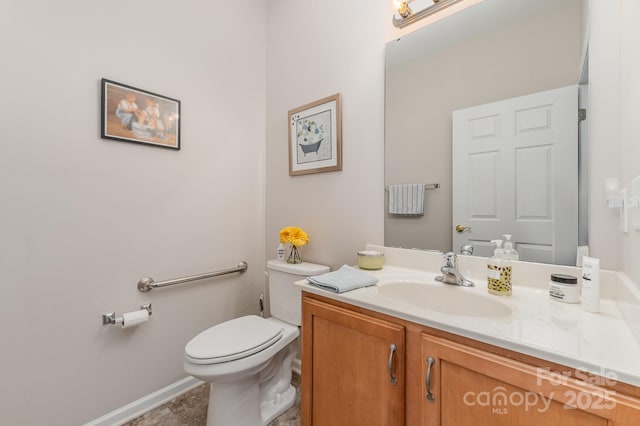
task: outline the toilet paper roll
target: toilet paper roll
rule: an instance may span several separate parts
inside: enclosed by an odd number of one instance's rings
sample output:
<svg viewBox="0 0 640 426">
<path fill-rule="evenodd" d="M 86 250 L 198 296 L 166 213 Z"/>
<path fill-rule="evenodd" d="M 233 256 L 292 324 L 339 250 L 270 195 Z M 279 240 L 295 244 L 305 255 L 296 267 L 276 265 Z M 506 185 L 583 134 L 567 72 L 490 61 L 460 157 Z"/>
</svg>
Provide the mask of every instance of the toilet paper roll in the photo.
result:
<svg viewBox="0 0 640 426">
<path fill-rule="evenodd" d="M 149 317 L 148 311 L 143 309 L 144 310 L 140 310 L 126 313 L 123 314 L 122 328 L 129 328 L 134 327 L 138 325 L 147 321 Z"/>
</svg>

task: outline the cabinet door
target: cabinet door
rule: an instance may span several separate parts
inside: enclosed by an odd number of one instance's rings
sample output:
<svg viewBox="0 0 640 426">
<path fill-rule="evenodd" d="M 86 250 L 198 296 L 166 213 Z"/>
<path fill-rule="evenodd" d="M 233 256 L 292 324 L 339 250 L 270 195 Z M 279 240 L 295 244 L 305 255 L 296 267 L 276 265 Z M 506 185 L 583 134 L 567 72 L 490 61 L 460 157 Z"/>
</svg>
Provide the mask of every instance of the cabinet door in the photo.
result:
<svg viewBox="0 0 640 426">
<path fill-rule="evenodd" d="M 302 424 L 308 426 L 376 426 L 404 425 L 404 376 L 405 334 L 403 326 L 364 315 L 308 298 L 303 298 L 302 357 Z"/>
<path fill-rule="evenodd" d="M 497 426 L 508 425 L 561 425 L 565 426 L 626 425 L 640 424 L 640 401 L 621 395 L 592 383 L 583 376 L 584 380 L 571 378 L 526 364 L 426 334 L 422 334 L 422 346 L 423 402 L 421 408 L 422 425 L 434 426 L 485 425 Z"/>
</svg>

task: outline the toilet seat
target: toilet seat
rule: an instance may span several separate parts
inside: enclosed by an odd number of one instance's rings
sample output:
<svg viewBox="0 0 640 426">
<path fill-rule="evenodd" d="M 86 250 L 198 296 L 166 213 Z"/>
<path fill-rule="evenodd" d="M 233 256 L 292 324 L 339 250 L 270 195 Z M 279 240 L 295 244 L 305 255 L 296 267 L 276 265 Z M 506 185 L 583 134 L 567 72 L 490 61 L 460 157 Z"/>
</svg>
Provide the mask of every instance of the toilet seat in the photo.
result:
<svg viewBox="0 0 640 426">
<path fill-rule="evenodd" d="M 214 364 L 232 361 L 250 356 L 271 346 L 281 339 L 284 330 L 275 323 L 254 315 L 249 315 L 224 322 L 208 329 L 195 336 L 185 347 L 185 355 L 190 362 L 197 364 Z"/>
</svg>

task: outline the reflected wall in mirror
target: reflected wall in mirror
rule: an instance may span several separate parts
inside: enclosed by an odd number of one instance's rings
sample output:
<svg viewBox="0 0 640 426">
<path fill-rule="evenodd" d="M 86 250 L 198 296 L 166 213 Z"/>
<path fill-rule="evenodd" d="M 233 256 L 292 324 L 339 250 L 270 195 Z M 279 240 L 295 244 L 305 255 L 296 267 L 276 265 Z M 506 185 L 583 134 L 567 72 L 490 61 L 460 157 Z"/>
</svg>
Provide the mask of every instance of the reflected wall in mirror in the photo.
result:
<svg viewBox="0 0 640 426">
<path fill-rule="evenodd" d="M 490 240 L 503 238 L 501 234 L 512 234 L 523 260 L 551 263 L 575 264 L 576 245 L 586 245 L 586 218 L 579 218 L 577 212 L 562 225 L 554 224 L 553 219 L 558 210 L 552 198 L 555 188 L 569 185 L 574 194 L 578 192 L 578 176 L 564 182 L 550 169 L 542 174 L 538 165 L 529 167 L 529 178 L 545 175 L 548 185 L 534 197 L 547 204 L 536 205 L 516 192 L 519 184 L 511 181 L 503 191 L 492 187 L 487 194 L 494 192 L 493 211 L 475 217 L 474 226 L 467 223 L 454 223 L 454 165 L 465 164 L 466 159 L 453 157 L 453 118 L 454 111 L 570 86 L 581 93 L 587 86 L 578 87 L 586 51 L 583 0 L 485 0 L 480 3 L 389 43 L 386 47 L 385 116 L 385 185 L 440 182 L 440 189 L 426 191 L 424 216 L 390 214 L 385 206 L 385 246 L 460 252 L 460 238 L 454 239 L 456 225 L 471 226 L 462 233 L 474 248 L 474 255 L 490 256 L 493 250 Z M 532 217 L 518 213 L 518 196 L 522 213 L 522 200 L 526 199 L 530 211 L 544 212 L 537 222 L 554 235 L 562 228 L 575 227 L 575 239 L 571 247 L 524 240 L 522 228 Z M 505 161 L 515 162 L 513 151 L 496 159 L 494 183 L 504 179 Z M 497 218 L 504 219 L 506 206 L 518 227 L 500 224 Z M 549 125 L 559 119 L 550 110 L 537 115 Z M 457 195 L 472 192 L 458 176 L 455 186 Z M 582 187 L 578 212 L 587 212 L 586 187 Z M 483 222 L 489 225 L 490 232 L 485 235 L 474 234 L 474 227 Z M 579 125 L 576 110 L 569 127 Z M 512 130 L 494 130 L 505 136 L 513 135 Z M 543 161 L 550 165 L 556 160 L 549 154 Z M 551 144 L 558 134 L 551 132 L 551 140 L 540 144 Z M 489 186 L 491 172 L 484 175 Z M 586 168 L 578 173 L 586 177 Z M 480 181 L 476 180 L 475 195 Z M 554 253 L 565 252 L 563 257 Z"/>
</svg>

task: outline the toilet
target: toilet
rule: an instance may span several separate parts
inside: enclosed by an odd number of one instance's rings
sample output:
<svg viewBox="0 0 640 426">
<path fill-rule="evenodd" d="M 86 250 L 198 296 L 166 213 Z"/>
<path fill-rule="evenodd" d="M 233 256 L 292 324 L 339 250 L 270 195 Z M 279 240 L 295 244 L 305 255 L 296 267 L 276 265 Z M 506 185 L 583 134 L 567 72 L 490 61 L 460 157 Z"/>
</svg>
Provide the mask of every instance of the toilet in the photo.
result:
<svg viewBox="0 0 640 426">
<path fill-rule="evenodd" d="M 307 277 L 329 272 L 329 267 L 306 262 L 293 264 L 277 260 L 267 261 L 270 306 L 272 317 L 267 318 L 251 315 L 230 320 L 212 327 L 200 333 L 187 343 L 185 350 L 184 371 L 199 379 L 210 383 L 210 391 L 207 420 L 207 426 L 265 426 L 293 405 L 296 397 L 296 390 L 291 384 L 291 366 L 297 355 L 298 349 L 297 339 L 301 322 L 301 290 L 292 284 Z"/>
</svg>

